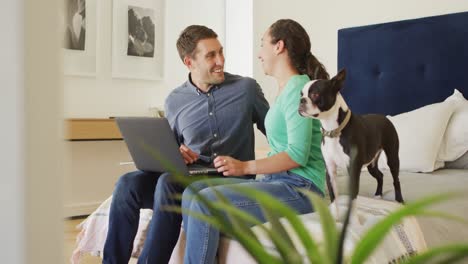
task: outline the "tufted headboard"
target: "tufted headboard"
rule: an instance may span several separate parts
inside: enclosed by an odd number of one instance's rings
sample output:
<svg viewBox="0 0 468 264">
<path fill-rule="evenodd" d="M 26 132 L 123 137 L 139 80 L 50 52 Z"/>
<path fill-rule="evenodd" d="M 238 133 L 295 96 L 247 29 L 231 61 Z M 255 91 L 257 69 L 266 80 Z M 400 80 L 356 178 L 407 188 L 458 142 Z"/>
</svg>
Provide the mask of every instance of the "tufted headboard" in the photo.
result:
<svg viewBox="0 0 468 264">
<path fill-rule="evenodd" d="M 451 94 L 456 87 L 468 99 L 468 12 L 459 13 L 394 22 L 342 29 L 338 31 L 338 69 L 346 68 L 347 76 L 342 94 L 352 110 L 357 113 L 379 113 L 392 115 L 412 110 L 428 104 L 442 101 Z"/>
</svg>

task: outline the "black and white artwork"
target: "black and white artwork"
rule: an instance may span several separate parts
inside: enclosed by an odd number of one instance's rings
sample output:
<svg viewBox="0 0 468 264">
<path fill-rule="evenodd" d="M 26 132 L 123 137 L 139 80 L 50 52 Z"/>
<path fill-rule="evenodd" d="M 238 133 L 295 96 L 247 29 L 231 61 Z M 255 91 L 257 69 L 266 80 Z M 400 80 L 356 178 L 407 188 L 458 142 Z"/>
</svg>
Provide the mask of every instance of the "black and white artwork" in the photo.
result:
<svg viewBox="0 0 468 264">
<path fill-rule="evenodd" d="M 65 44 L 65 48 L 75 50 L 85 50 L 86 34 L 86 0 L 66 0 L 66 29 Z"/>
<path fill-rule="evenodd" d="M 131 56 L 148 57 L 154 57 L 155 35 L 154 12 L 154 10 L 150 8 L 145 8 L 133 6 L 128 6 L 128 42 L 127 55 Z"/>
<path fill-rule="evenodd" d="M 112 78 L 118 78 L 148 80 L 163 80 L 164 60 L 164 10 L 165 0 L 112 0 L 112 25 Z"/>
</svg>

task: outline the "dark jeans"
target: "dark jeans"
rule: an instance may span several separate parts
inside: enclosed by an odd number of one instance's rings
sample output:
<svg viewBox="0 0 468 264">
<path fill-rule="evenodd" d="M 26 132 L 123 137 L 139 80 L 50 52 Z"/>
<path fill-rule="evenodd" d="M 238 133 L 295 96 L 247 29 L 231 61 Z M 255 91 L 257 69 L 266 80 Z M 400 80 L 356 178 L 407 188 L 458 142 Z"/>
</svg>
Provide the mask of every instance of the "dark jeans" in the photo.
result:
<svg viewBox="0 0 468 264">
<path fill-rule="evenodd" d="M 177 241 L 179 235 L 182 218 L 180 214 L 167 211 L 160 209 L 166 205 L 180 205 L 180 201 L 174 198 L 174 194 L 179 194 L 183 192 L 183 186 L 174 182 L 173 183 L 169 173 L 151 173 L 139 171 L 135 171 L 124 175 L 119 179 L 114 190 L 110 211 L 109 219 L 108 232 L 104 249 L 104 254 L 103 263 L 107 263 L 118 264 L 123 263 L 127 264 L 130 258 L 133 247 L 133 242 L 137 232 L 139 223 L 140 209 L 144 208 L 153 209 L 153 215 L 149 227 L 143 250 L 138 262 L 141 263 L 168 263 L 173 249 Z"/>
<path fill-rule="evenodd" d="M 182 206 L 186 209 L 196 214 L 200 214 L 210 216 L 210 211 L 207 206 L 198 199 L 193 198 L 196 193 L 211 202 L 219 201 L 218 194 L 220 193 L 234 206 L 253 216 L 263 222 L 266 222 L 266 217 L 258 201 L 242 194 L 232 189 L 233 186 L 238 187 L 244 186 L 268 193 L 294 210 L 299 214 L 304 214 L 312 212 L 313 208 L 308 197 L 296 189 L 299 188 L 309 190 L 318 194 L 323 197 L 322 191 L 311 181 L 291 172 L 287 171 L 266 175 L 262 180 L 251 180 L 231 179 L 235 181 L 220 183 L 218 179 L 214 179 L 209 181 L 192 183 L 184 192 Z M 184 264 L 208 264 L 215 263 L 215 260 L 220 238 L 220 231 L 209 223 L 189 214 L 184 214 L 184 228 L 186 236 L 186 244 L 184 260 Z M 225 216 L 224 220 L 227 223 L 231 220 Z"/>
<path fill-rule="evenodd" d="M 124 175 L 118 180 L 114 191 L 110 209 L 108 231 L 104 251 L 103 263 L 112 264 L 128 263 L 133 247 L 133 243 L 138 229 L 140 209 L 153 209 L 152 219 L 147 232 L 143 250 L 139 258 L 138 263 L 168 263 L 179 236 L 182 219 L 182 217 L 179 213 L 175 213 L 162 209 L 166 206 L 181 206 L 181 201 L 174 196 L 178 195 L 181 196 L 185 188 L 173 179 L 169 173 L 152 173 L 140 171 L 135 171 Z M 240 178 L 219 178 L 218 184 L 246 179 L 251 177 Z"/>
</svg>

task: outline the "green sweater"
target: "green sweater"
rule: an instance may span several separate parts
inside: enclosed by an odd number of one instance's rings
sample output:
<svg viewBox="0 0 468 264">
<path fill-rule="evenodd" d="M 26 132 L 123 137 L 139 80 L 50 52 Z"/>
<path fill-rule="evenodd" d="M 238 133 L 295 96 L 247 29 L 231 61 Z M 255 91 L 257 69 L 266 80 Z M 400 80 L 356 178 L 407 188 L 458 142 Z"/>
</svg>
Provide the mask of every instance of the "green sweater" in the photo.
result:
<svg viewBox="0 0 468 264">
<path fill-rule="evenodd" d="M 265 120 L 266 133 L 271 150 L 268 154 L 268 157 L 282 152 L 286 152 L 290 158 L 301 166 L 290 170 L 292 172 L 312 181 L 324 193 L 325 173 L 325 166 L 321 152 L 320 146 L 322 138 L 320 127 L 320 121 L 309 118 L 305 118 L 299 115 L 298 111 L 300 99 L 300 93 L 304 85 L 311 79 L 306 75 L 295 75 L 289 79 L 285 87 L 267 113 Z"/>
</svg>

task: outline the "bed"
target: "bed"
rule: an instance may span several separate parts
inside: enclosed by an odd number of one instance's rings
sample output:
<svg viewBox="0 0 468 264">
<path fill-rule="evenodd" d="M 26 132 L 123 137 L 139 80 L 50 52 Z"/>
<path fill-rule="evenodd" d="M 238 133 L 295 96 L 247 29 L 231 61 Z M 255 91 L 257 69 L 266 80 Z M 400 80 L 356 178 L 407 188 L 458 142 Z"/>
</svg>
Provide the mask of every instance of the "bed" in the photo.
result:
<svg viewBox="0 0 468 264">
<path fill-rule="evenodd" d="M 354 113 L 378 113 L 388 115 L 396 127 L 400 138 L 400 180 L 405 201 L 410 202 L 428 195 L 448 191 L 460 190 L 468 193 L 468 102 L 463 98 L 468 98 L 468 12 L 344 29 L 338 31 L 338 68 L 346 68 L 348 74 L 342 94 Z M 418 218 L 419 222 L 428 246 L 440 245 L 452 241 L 468 241 L 468 228 L 456 222 L 431 218 Z M 464 197 L 444 204 L 438 205 L 436 209 L 468 219 L 468 199 Z M 370 196 L 374 194 L 376 183 L 366 170 L 361 176 L 360 195 Z M 388 171 L 383 171 L 386 193 L 383 198 L 391 200 L 394 196 L 391 177 Z M 344 175 L 339 181 L 343 187 L 347 179 Z"/>
<path fill-rule="evenodd" d="M 407 203 L 431 194 L 455 190 L 468 192 L 468 102 L 463 98 L 468 98 L 468 12 L 343 29 L 338 31 L 338 69 L 347 68 L 347 77 L 342 94 L 354 113 L 378 113 L 388 115 L 396 127 L 400 138 L 400 154 L 401 166 L 400 179 L 404 197 Z M 86 253 L 101 254 L 107 228 L 108 200 L 79 226 L 82 230 L 79 237 L 73 260 L 78 263 L 80 255 Z M 428 247 L 456 241 L 468 242 L 468 228 L 456 222 L 431 218 L 419 218 L 416 225 L 423 235 Z M 384 200 L 369 202 L 366 197 L 372 197 L 376 186 L 375 180 L 365 171 L 361 172 L 360 197 L 370 206 L 384 203 L 394 199 L 392 183 L 388 171 L 384 171 Z M 244 254 L 239 245 L 232 241 L 223 240 L 220 251 L 221 263 L 238 263 Z M 468 219 L 468 200 L 464 197 L 436 206 L 437 209 Z M 144 238 L 145 228 L 152 213 L 148 210 L 141 210 L 141 224 L 137 239 L 134 245 L 134 252 L 137 256 Z M 347 177 L 342 172 L 338 178 L 340 190 L 346 190 Z M 183 246 L 183 237 L 174 254 L 173 264 L 181 260 L 176 256 Z M 381 169 L 385 167 L 384 157 L 379 165 Z M 308 216 L 304 216 L 304 221 L 309 221 Z M 248 262 L 248 255 L 242 262 Z"/>
</svg>

